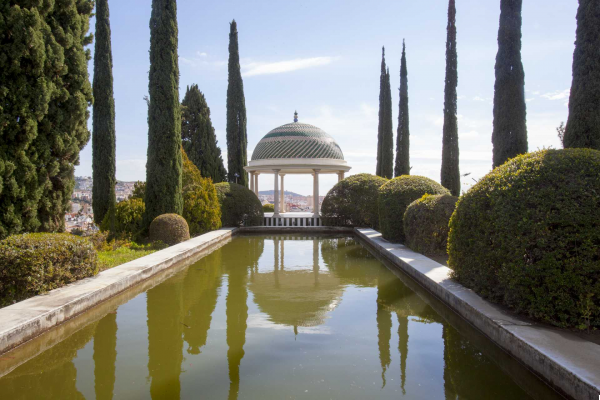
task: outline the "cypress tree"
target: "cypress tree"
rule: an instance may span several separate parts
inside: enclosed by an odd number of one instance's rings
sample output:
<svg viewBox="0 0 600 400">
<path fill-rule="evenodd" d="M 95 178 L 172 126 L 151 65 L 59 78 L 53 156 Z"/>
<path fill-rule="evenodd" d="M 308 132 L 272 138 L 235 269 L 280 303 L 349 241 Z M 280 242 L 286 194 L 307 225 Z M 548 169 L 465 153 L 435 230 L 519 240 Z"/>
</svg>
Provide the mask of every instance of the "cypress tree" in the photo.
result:
<svg viewBox="0 0 600 400">
<path fill-rule="evenodd" d="M 410 174 L 409 144 L 409 119 L 408 96 L 408 87 L 407 70 L 405 46 L 404 39 L 401 61 L 399 94 L 400 94 L 396 150 L 395 176 L 408 175 Z"/>
<path fill-rule="evenodd" d="M 600 150 L 600 3 L 596 0 L 580 0 L 577 15 L 577 26 L 575 48 L 573 59 L 572 73 L 573 77 L 569 105 L 569 115 L 564 136 L 564 147 L 582 147 Z"/>
<path fill-rule="evenodd" d="M 205 98 L 197 85 L 187 86 L 186 94 L 182 102 L 182 125 L 181 132 L 183 147 L 186 153 L 192 162 L 200 171 L 203 177 L 211 178 L 216 183 L 226 181 L 226 171 L 224 167 L 220 149 L 217 145 L 217 141 L 214 128 L 210 118 L 210 111 Z"/>
<path fill-rule="evenodd" d="M 177 13 L 176 0 L 153 0 L 150 24 L 150 51 L 148 132 L 147 171 L 145 198 L 146 210 L 145 221 L 148 226 L 154 218 L 162 214 L 169 213 L 181 214 L 183 208 L 182 189 L 181 121 L 179 97 L 178 38 Z"/>
<path fill-rule="evenodd" d="M 96 224 L 100 224 L 106 214 L 116 203 L 115 187 L 116 181 L 115 149 L 116 145 L 115 126 L 115 108 L 113 90 L 111 35 L 109 16 L 108 0 L 96 0 L 96 37 L 94 59 L 94 69 L 93 92 L 94 97 L 93 114 L 93 124 L 92 147 L 93 159 L 92 163 L 93 171 L 93 184 L 92 193 L 94 217 Z"/>
<path fill-rule="evenodd" d="M 247 165 L 247 150 L 246 111 L 242 77 L 240 69 L 237 25 L 235 19 L 230 23 L 229 46 L 228 75 L 227 106 L 227 118 L 226 133 L 228 153 L 228 181 L 235 182 L 248 187 L 248 176 L 243 167 Z"/>
<path fill-rule="evenodd" d="M 449 0 L 446 51 L 446 70 L 445 87 L 444 110 L 443 141 L 441 171 L 441 184 L 451 191 L 452 195 L 456 196 L 460 195 L 459 149 L 458 140 L 457 111 L 457 60 L 456 37 L 456 13 L 455 0 Z"/>
<path fill-rule="evenodd" d="M 493 151 L 493 168 L 501 165 L 509 159 L 528 151 L 526 120 L 526 108 L 524 92 L 524 71 L 521 59 L 521 28 L 522 20 L 521 16 L 522 0 L 501 0 L 500 4 L 501 10 L 498 37 L 498 51 L 496 55 L 493 118 L 493 131 L 492 135 Z"/>
<path fill-rule="evenodd" d="M 0 238 L 12 234 L 39 230 L 52 231 L 64 229 L 64 218 L 74 186 L 74 165 L 78 164 L 80 150 L 87 144 L 90 135 L 87 128 L 88 108 L 92 102 L 92 91 L 87 69 L 90 54 L 85 48 L 93 39 L 88 33 L 89 22 L 93 8 L 93 1 L 81 0 L 77 2 L 40 2 L 13 1 L 0 3 L 0 129 Z"/>
<path fill-rule="evenodd" d="M 378 141 L 377 146 L 377 156 L 376 175 L 388 178 L 391 178 L 393 173 L 393 133 L 391 103 L 391 91 L 389 70 L 386 66 L 385 57 L 385 48 L 382 46 L 382 56 L 380 80 L 379 109 Z"/>
</svg>

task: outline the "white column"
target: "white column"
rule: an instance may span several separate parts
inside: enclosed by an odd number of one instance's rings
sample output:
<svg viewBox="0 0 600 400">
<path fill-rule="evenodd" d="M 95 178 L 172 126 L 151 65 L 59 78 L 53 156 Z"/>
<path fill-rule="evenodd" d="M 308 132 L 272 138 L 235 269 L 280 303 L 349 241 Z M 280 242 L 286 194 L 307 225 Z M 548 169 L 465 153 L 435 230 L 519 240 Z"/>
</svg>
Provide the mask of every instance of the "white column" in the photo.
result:
<svg viewBox="0 0 600 400">
<path fill-rule="evenodd" d="M 278 188 L 279 179 L 278 174 L 280 170 L 273 170 L 274 174 L 274 217 L 279 217 L 280 210 L 279 209 L 279 186 Z"/>
<path fill-rule="evenodd" d="M 344 179 L 344 171 L 339 171 L 338 174 L 338 182 L 339 182 Z"/>
<path fill-rule="evenodd" d="M 318 178 L 320 169 L 313 169 L 314 173 L 313 192 L 313 199 L 314 203 L 313 207 L 314 217 L 318 217 L 319 215 L 319 180 Z"/>
<path fill-rule="evenodd" d="M 281 188 L 280 203 L 280 207 L 281 213 L 286 213 L 285 198 L 284 192 L 285 194 L 284 185 L 284 178 L 285 174 L 280 174 L 281 180 Z"/>
<path fill-rule="evenodd" d="M 253 192 L 255 192 L 254 187 L 254 172 L 252 171 L 249 172 L 250 180 L 250 190 Z"/>
<path fill-rule="evenodd" d="M 255 173 L 254 177 L 255 181 L 254 185 L 254 189 L 257 196 L 257 198 L 259 194 L 258 181 L 258 177 L 259 173 Z"/>
</svg>

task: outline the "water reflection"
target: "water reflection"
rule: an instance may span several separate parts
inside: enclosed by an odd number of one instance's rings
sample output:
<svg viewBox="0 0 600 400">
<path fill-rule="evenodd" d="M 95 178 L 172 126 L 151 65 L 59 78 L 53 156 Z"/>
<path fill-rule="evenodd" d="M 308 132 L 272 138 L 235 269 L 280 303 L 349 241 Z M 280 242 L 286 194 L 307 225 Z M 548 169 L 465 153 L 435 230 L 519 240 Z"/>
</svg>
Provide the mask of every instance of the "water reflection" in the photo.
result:
<svg viewBox="0 0 600 400">
<path fill-rule="evenodd" d="M 40 398 L 78 399 L 95 396 L 96 400 L 128 397 L 160 399 L 191 398 L 200 393 L 207 398 L 278 398 L 302 396 L 306 398 L 425 398 L 529 398 L 523 389 L 533 378 L 520 367 L 501 368 L 487 356 L 489 344 L 474 346 L 472 340 L 446 322 L 422 295 L 418 295 L 387 269 L 363 247 L 351 238 L 303 239 L 296 236 L 277 237 L 240 237 L 147 291 L 135 309 L 127 302 L 116 312 L 109 313 L 0 378 L 0 392 L 5 399 Z M 147 381 L 134 383 L 127 368 L 139 370 L 147 358 Z M 520 388 L 504 371 L 524 377 Z M 146 328 L 148 345 L 135 347 Z M 553 398 L 552 392 L 540 390 L 533 397 Z M 123 357 L 130 357 L 136 360 L 127 365 Z"/>
</svg>

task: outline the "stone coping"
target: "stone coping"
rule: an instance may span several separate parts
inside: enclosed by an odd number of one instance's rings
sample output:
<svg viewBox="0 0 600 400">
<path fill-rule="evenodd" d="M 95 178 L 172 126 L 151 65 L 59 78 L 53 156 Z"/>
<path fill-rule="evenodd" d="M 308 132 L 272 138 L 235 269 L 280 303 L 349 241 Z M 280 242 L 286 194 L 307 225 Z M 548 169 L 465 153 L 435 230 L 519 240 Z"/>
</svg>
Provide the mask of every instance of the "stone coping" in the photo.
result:
<svg viewBox="0 0 600 400">
<path fill-rule="evenodd" d="M 113 268 L 101 272 L 95 276 L 81 280 L 60 288 L 51 291 L 47 294 L 36 296 L 0 309 L 0 355 L 99 304 L 104 301 L 178 263 L 191 260 L 198 254 L 210 250 L 219 243 L 230 238 L 236 228 L 225 228 L 213 231 Z"/>
<path fill-rule="evenodd" d="M 581 338 L 573 333 L 532 322 L 485 300 L 471 290 L 450 279 L 450 269 L 400 244 L 391 243 L 384 239 L 380 233 L 371 229 L 354 228 L 355 233 L 360 240 L 404 272 L 516 359 L 520 361 L 551 386 L 568 397 L 576 399 L 597 400 L 600 396 L 600 345 Z"/>
</svg>

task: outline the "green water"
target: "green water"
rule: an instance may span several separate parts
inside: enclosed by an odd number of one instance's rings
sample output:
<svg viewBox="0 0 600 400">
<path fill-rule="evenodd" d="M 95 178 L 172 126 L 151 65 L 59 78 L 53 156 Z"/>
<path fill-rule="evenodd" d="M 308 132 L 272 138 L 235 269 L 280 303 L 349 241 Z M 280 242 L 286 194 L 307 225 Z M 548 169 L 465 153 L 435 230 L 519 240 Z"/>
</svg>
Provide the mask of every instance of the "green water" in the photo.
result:
<svg viewBox="0 0 600 400">
<path fill-rule="evenodd" d="M 121 303 L 91 311 L 76 321 L 72 332 L 45 335 L 21 349 L 0 358 L 0 374 L 4 363 L 19 363 L 26 353 L 30 359 L 0 377 L 0 399 L 146 399 L 457 399 L 496 399 L 555 398 L 555 394 L 521 366 L 469 327 L 446 308 L 425 294 L 404 276 L 390 270 L 352 238 L 304 238 L 289 235 L 281 237 L 241 236 L 172 276 L 141 293 L 112 301 Z"/>
</svg>

